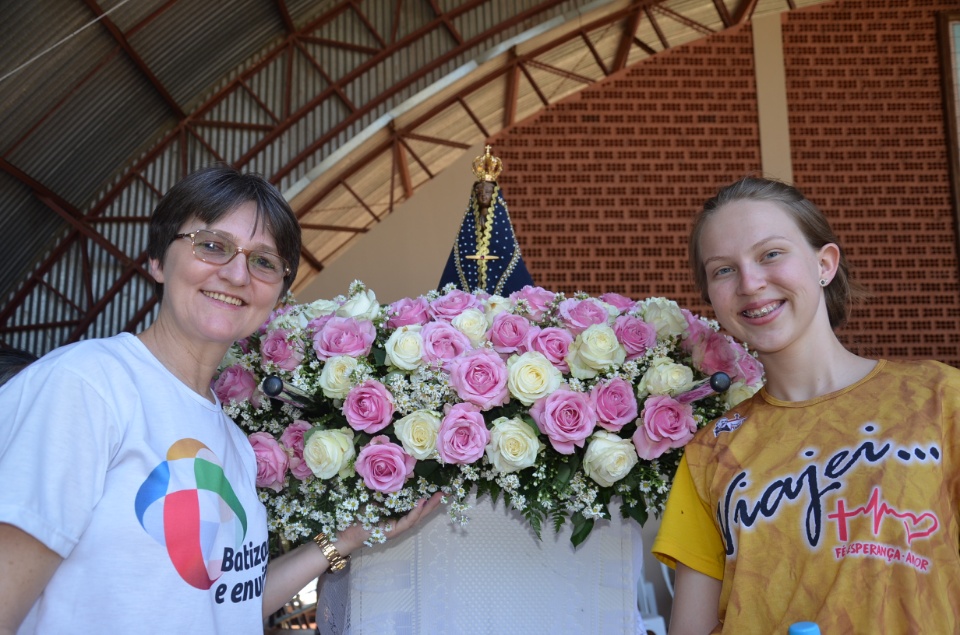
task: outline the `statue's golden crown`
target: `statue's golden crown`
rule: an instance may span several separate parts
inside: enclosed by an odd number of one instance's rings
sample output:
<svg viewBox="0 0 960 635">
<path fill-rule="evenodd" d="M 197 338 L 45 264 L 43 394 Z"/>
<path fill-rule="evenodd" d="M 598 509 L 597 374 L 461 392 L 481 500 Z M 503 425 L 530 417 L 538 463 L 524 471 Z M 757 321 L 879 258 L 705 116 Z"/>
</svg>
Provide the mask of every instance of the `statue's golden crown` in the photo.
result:
<svg viewBox="0 0 960 635">
<path fill-rule="evenodd" d="M 478 181 L 496 181 L 503 169 L 503 165 L 501 160 L 491 154 L 492 147 L 488 145 L 485 148 L 485 154 L 474 159 L 472 169 Z"/>
</svg>

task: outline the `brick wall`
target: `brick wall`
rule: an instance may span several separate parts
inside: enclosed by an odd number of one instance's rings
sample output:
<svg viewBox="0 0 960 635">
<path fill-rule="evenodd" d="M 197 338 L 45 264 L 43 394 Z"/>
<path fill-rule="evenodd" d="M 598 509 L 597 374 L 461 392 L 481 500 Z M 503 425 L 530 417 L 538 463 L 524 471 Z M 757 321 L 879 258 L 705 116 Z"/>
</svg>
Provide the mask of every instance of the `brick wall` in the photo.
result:
<svg viewBox="0 0 960 635">
<path fill-rule="evenodd" d="M 791 14 L 783 28 L 795 180 L 808 196 L 827 211 L 848 252 L 852 269 L 873 295 L 857 309 L 844 333 L 848 342 L 872 354 L 893 357 L 932 357 L 960 365 L 960 304 L 956 236 L 954 226 L 935 15 L 937 11 L 957 8 L 957 2 L 914 0 L 904 2 L 863 0 L 842 2 Z"/>
<path fill-rule="evenodd" d="M 865 354 L 892 358 L 933 357 L 960 367 L 960 292 L 935 23 L 935 12 L 957 6 L 941 0 L 845 0 L 789 13 L 782 26 L 795 183 L 829 215 L 849 255 L 854 275 L 873 295 L 857 308 L 841 336 L 845 343 Z M 686 238 L 693 213 L 718 187 L 761 168 L 751 30 L 749 25 L 665 52 L 577 94 L 491 140 L 506 166 L 501 180 L 527 263 L 537 283 L 550 289 L 595 294 L 611 291 L 638 298 L 662 294 L 702 314 L 711 315 L 694 291 L 688 272 Z"/>
</svg>

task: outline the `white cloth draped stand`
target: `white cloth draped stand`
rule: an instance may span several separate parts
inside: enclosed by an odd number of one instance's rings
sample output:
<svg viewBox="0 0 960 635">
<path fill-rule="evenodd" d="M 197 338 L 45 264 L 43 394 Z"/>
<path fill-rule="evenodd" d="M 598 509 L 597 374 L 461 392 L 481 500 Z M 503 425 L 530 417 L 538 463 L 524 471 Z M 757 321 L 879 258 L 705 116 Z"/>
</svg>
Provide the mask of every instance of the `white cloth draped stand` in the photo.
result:
<svg viewBox="0 0 960 635">
<path fill-rule="evenodd" d="M 568 521 L 558 535 L 551 525 L 543 527 L 541 542 L 518 512 L 506 509 L 502 498 L 495 506 L 487 495 L 471 503 L 468 524 L 462 527 L 448 517 L 444 508 L 415 530 L 383 546 L 362 549 L 355 553 L 347 570 L 339 575 L 323 576 L 316 617 L 321 635 L 421 635 L 443 633 L 478 635 L 510 633 L 631 634 L 644 632 L 637 600 L 638 581 L 642 571 L 643 551 L 640 527 L 632 520 L 619 518 L 619 509 L 611 504 L 612 521 L 598 521 L 588 539 L 575 550 L 570 542 L 571 527 Z"/>
</svg>

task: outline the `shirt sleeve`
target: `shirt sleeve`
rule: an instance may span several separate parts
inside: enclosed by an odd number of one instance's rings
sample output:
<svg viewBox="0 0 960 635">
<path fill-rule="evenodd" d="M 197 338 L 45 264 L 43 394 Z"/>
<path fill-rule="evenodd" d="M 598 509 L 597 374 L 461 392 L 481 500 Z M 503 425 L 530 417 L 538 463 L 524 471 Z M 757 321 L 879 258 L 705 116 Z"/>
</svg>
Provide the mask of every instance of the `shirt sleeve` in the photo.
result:
<svg viewBox="0 0 960 635">
<path fill-rule="evenodd" d="M 69 555 L 89 522 L 101 494 L 110 459 L 110 452 L 116 441 L 115 415 L 102 396 L 88 386 L 85 378 L 55 362 L 41 360 L 28 367 L 0 390 L 0 411 L 8 418 L 0 435 L 0 481 L 5 485 L 0 500 L 0 522 L 16 525 L 62 557 Z"/>
<path fill-rule="evenodd" d="M 725 551 L 720 534 L 711 516 L 710 509 L 698 494 L 685 455 L 677 470 L 658 533 L 651 549 L 655 557 L 672 568 L 679 562 L 695 570 L 718 580 L 722 580 L 725 562 Z"/>
</svg>

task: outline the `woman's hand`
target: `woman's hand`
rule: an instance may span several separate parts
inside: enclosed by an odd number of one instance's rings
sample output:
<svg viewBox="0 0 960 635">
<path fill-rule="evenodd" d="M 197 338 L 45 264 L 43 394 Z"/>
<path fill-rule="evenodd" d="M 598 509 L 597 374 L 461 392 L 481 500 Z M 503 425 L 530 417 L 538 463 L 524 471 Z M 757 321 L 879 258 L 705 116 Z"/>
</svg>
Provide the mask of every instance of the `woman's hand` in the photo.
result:
<svg viewBox="0 0 960 635">
<path fill-rule="evenodd" d="M 442 493 L 434 493 L 429 499 L 421 499 L 412 510 L 400 518 L 389 518 L 379 524 L 387 535 L 388 541 L 419 524 L 420 520 L 434 511 L 440 504 Z M 371 532 L 366 530 L 360 525 L 354 525 L 337 534 L 337 541 L 333 544 L 344 558 L 351 553 L 369 539 Z"/>
<path fill-rule="evenodd" d="M 329 563 L 317 545 L 309 542 L 277 558 L 272 558 L 268 564 L 263 600 L 263 615 L 265 619 L 280 608 L 308 583 L 319 575 L 327 572 Z M 439 506 L 442 494 L 436 493 L 428 499 L 420 500 L 413 509 L 401 518 L 391 518 L 380 524 L 390 539 L 394 538 L 419 524 L 422 519 L 431 513 Z M 332 544 L 342 556 L 346 557 L 362 545 L 372 533 L 359 525 L 354 525 L 338 534 L 338 540 Z"/>
</svg>

